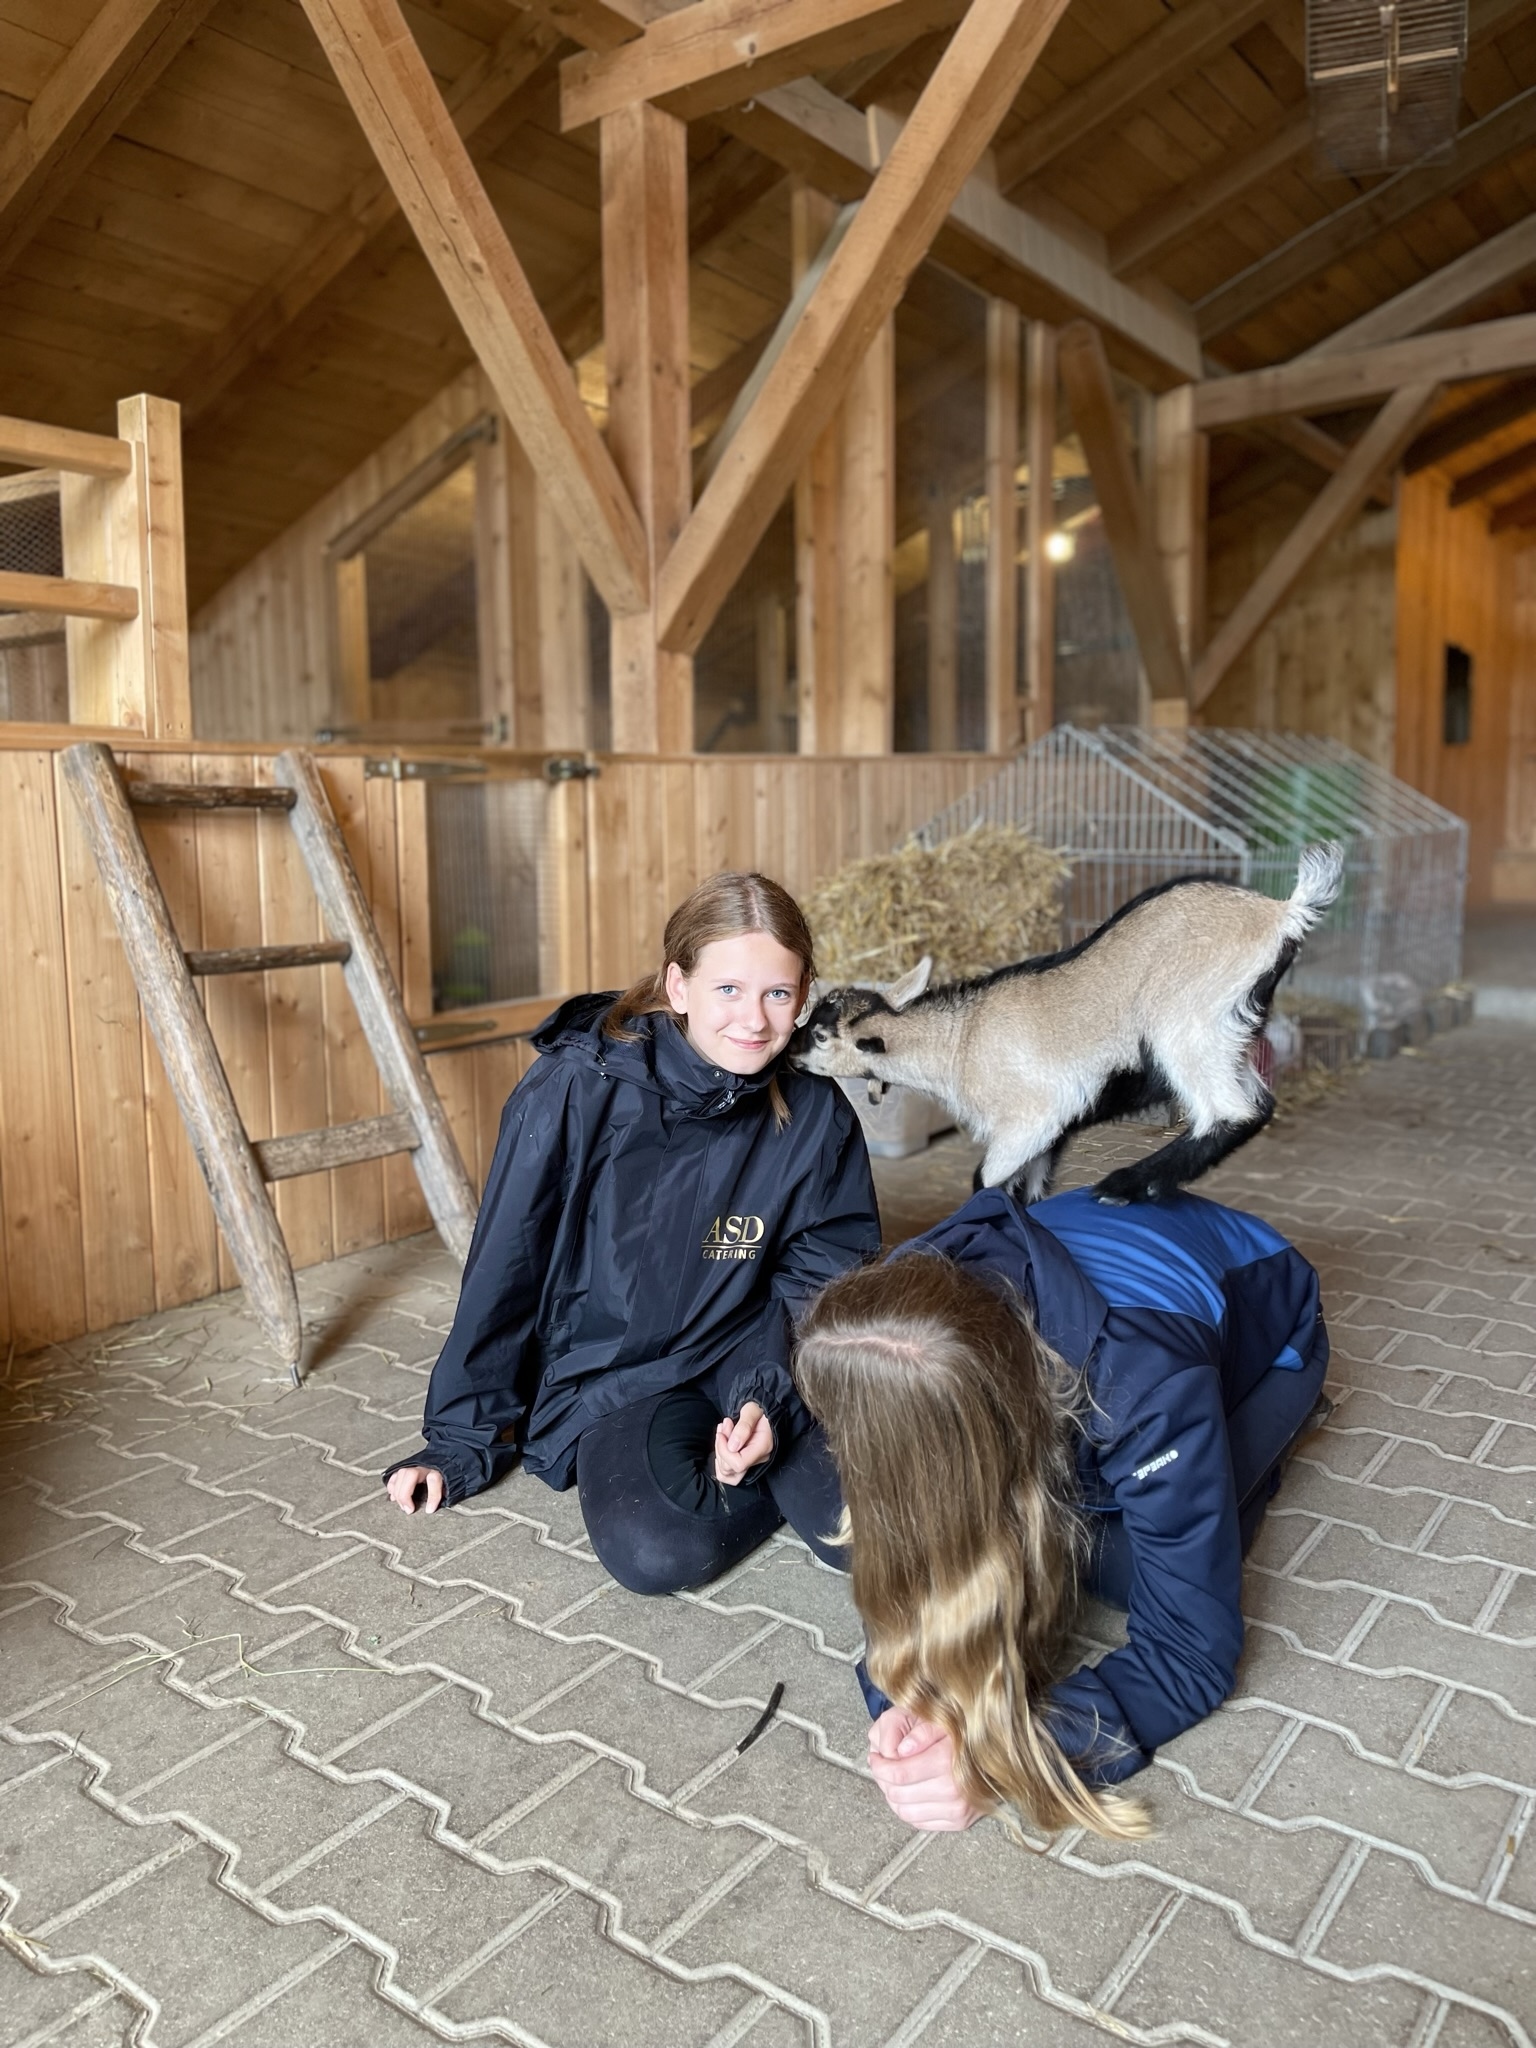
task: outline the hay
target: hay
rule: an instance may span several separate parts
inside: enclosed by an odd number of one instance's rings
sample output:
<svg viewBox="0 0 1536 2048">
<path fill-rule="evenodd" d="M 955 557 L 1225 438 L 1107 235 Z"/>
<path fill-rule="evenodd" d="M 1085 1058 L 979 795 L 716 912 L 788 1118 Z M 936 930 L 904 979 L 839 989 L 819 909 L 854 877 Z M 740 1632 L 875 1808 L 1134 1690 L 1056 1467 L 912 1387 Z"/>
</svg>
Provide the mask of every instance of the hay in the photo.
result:
<svg viewBox="0 0 1536 2048">
<path fill-rule="evenodd" d="M 896 852 L 851 862 L 810 892 L 803 904 L 815 938 L 819 975 L 833 982 L 894 980 L 927 953 L 934 957 L 934 982 L 963 979 L 1056 947 L 1060 940 L 1061 884 L 1069 865 L 1016 827 L 983 824 L 930 850 L 911 841 Z"/>
</svg>

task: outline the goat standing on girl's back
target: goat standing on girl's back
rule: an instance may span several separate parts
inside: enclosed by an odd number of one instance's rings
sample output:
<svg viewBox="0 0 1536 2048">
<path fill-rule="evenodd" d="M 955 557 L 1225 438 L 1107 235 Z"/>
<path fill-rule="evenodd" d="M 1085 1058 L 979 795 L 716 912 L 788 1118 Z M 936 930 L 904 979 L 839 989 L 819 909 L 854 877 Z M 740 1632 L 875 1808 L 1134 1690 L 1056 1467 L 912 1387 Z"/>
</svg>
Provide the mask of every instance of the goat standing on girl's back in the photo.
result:
<svg viewBox="0 0 1536 2048">
<path fill-rule="evenodd" d="M 1344 851 L 1331 843 L 1302 850 L 1295 889 L 1284 903 L 1216 878 L 1188 879 L 1148 889 L 1074 947 L 929 991 L 929 960 L 882 992 L 845 987 L 824 993 L 790 1048 L 796 1063 L 816 1073 L 911 1086 L 939 1100 L 985 1148 L 980 1181 L 1035 1201 L 1047 1193 L 1061 1152 L 1073 1131 L 1169 1102 L 1187 1122 L 1185 1132 L 1135 1165 L 1112 1172 L 1094 1190 L 1107 1201 L 1155 1200 L 1208 1170 L 1265 1126 L 1275 1102 L 1250 1057 L 1276 989 L 1305 936 L 1340 892 Z"/>
</svg>

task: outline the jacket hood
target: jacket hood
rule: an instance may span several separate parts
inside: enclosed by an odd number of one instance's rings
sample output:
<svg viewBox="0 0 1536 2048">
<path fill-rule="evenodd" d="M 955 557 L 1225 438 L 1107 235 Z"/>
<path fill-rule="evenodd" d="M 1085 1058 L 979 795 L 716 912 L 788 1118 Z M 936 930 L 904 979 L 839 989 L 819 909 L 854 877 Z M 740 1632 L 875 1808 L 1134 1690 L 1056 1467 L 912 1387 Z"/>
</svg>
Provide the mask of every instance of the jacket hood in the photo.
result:
<svg viewBox="0 0 1536 2048">
<path fill-rule="evenodd" d="M 613 991 L 571 997 L 533 1033 L 531 1043 L 541 1055 L 591 1064 L 602 1073 L 654 1092 L 699 1115 L 726 1110 L 743 1099 L 764 1091 L 782 1063 L 782 1056 L 755 1075 L 742 1076 L 713 1065 L 694 1049 L 683 1030 L 663 1011 L 632 1018 L 628 1027 L 634 1038 L 619 1041 L 603 1035 L 603 1021 L 621 993 Z"/>
</svg>

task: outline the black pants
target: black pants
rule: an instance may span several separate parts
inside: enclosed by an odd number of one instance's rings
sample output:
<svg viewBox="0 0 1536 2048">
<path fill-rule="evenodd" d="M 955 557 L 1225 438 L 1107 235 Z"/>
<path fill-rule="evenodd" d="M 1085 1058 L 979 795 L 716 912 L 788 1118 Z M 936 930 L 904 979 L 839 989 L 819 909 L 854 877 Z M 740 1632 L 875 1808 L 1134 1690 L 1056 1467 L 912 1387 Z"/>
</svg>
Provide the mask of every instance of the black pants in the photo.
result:
<svg viewBox="0 0 1536 2048">
<path fill-rule="evenodd" d="M 578 1494 L 592 1547 L 607 1572 L 630 1591 L 657 1595 L 708 1584 L 732 1568 L 786 1522 L 827 1563 L 846 1570 L 846 1556 L 827 1541 L 838 1525 L 842 1503 L 836 1470 L 820 1429 L 804 1417 L 799 1428 L 788 1426 L 767 1471 L 748 1475 L 735 1487 L 721 1486 L 713 1477 L 714 1437 L 725 1410 L 720 1389 L 709 1378 L 634 1404 L 598 1421 L 580 1437 L 577 1461 Z"/>
</svg>

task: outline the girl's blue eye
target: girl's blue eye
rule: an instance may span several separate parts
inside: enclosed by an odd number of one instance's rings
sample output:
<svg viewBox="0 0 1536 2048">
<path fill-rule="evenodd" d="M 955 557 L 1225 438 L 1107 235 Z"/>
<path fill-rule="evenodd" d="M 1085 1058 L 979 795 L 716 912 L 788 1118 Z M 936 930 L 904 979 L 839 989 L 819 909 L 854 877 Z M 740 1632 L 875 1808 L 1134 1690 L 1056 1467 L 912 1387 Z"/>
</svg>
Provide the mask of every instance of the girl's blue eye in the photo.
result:
<svg viewBox="0 0 1536 2048">
<path fill-rule="evenodd" d="M 738 987 L 734 984 L 722 984 L 717 986 L 717 992 L 725 996 L 731 996 L 738 992 Z"/>
<path fill-rule="evenodd" d="M 786 1001 L 791 999 L 793 992 L 786 988 L 781 987 L 768 991 L 769 999 L 777 1001 Z"/>
</svg>

